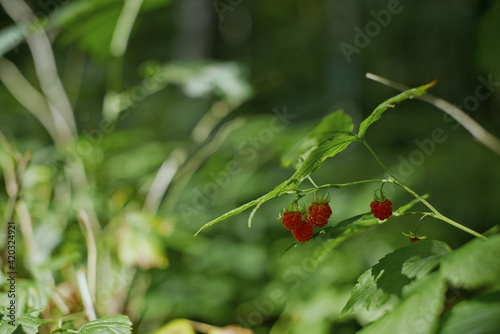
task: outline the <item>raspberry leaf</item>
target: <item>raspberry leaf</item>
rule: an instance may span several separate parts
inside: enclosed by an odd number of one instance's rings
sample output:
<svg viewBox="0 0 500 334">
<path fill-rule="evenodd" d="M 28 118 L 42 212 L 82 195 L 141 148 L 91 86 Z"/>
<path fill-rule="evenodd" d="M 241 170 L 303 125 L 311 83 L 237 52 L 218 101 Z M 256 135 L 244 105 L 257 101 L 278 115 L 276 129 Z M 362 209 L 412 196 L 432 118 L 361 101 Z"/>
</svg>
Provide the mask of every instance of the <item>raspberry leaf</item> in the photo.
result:
<svg viewBox="0 0 500 334">
<path fill-rule="evenodd" d="M 500 275 L 500 261 L 498 260 L 500 256 L 500 235 L 494 235 L 489 240 L 475 239 L 455 251 L 442 259 L 441 269 L 443 276 L 449 280 L 454 286 L 461 287 L 468 289 L 473 289 L 490 284 L 497 283 Z"/>
<path fill-rule="evenodd" d="M 354 288 L 348 301 L 342 312 L 342 316 L 357 312 L 365 308 L 369 310 L 370 306 L 378 307 L 392 296 L 401 298 L 405 286 L 409 284 L 417 278 L 421 278 L 435 268 L 439 263 L 440 258 L 451 250 L 444 242 L 432 240 L 427 240 L 398 249 L 382 258 L 377 264 L 363 274 L 358 279 L 358 283 Z"/>
<path fill-rule="evenodd" d="M 431 82 L 431 83 L 414 88 L 405 91 L 385 101 L 378 105 L 375 109 L 360 125 L 358 134 L 360 138 L 364 138 L 367 130 L 369 126 L 375 122 L 380 119 L 384 111 L 394 104 L 401 102 L 407 99 L 412 99 L 413 97 L 420 96 L 426 94 L 426 90 L 431 87 L 435 85 L 436 81 Z"/>
<path fill-rule="evenodd" d="M 393 310 L 362 329 L 358 333 L 362 334 L 397 333 L 417 333 L 428 334 L 435 333 L 439 316 L 443 308 L 446 286 L 445 280 L 437 273 L 434 273 L 412 282 L 404 288 L 402 301 Z"/>
<path fill-rule="evenodd" d="M 232 210 L 205 224 L 197 231 L 195 235 L 199 234 L 203 230 L 221 221 L 231 217 L 237 215 L 250 208 L 255 206 L 255 207 L 250 216 L 249 221 L 249 225 L 251 225 L 251 221 L 256 212 L 260 207 L 265 202 L 274 198 L 287 191 L 296 189 L 297 185 L 292 184 L 290 185 L 286 184 L 290 181 L 287 180 L 273 189 L 273 190 L 262 196 L 254 200 L 240 206 Z"/>
<path fill-rule="evenodd" d="M 125 315 L 114 315 L 100 318 L 94 321 L 88 323 L 81 327 L 78 333 L 81 334 L 102 334 L 106 333 L 115 334 L 128 334 L 132 332 L 132 324 L 129 318 Z"/>
<path fill-rule="evenodd" d="M 0 314 L 2 314 L 2 319 L 0 322 L 0 333 L 5 334 L 10 334 L 16 332 L 20 332 L 16 329 L 20 326 L 22 327 L 24 333 L 30 334 L 34 334 L 38 333 L 38 327 L 48 323 L 35 315 L 40 312 L 31 312 L 31 314 L 25 314 L 16 318 L 14 327 L 8 323 L 12 320 L 8 316 L 10 312 L 1 310 Z"/>
<path fill-rule="evenodd" d="M 353 124 L 351 119 L 344 111 L 340 109 L 324 117 L 320 122 L 308 135 L 305 139 L 301 139 L 293 148 L 282 157 L 282 167 L 288 167 L 293 163 L 298 161 L 301 157 L 304 158 L 322 142 L 331 138 L 338 133 L 352 133 L 353 129 Z"/>
<path fill-rule="evenodd" d="M 352 134 L 348 133 L 336 133 L 329 139 L 323 142 L 310 153 L 296 172 L 292 176 L 286 184 L 286 186 L 296 185 L 298 186 L 305 178 L 318 169 L 327 158 L 332 157 L 343 151 L 353 142 L 359 140 L 359 138 Z"/>
<path fill-rule="evenodd" d="M 448 316 L 446 317 L 439 333 L 442 334 L 459 334 L 482 333 L 497 333 L 500 327 L 500 291 L 493 292 L 478 296 L 471 299 L 462 301 L 453 308 Z"/>
</svg>

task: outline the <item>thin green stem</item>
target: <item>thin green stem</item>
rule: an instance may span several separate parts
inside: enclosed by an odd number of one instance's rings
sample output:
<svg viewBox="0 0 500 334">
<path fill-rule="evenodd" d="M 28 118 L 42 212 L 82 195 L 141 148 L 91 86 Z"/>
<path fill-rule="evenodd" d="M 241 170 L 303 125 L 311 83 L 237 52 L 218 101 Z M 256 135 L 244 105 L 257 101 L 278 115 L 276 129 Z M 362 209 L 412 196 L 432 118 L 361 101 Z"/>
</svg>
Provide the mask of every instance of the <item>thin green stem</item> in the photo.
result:
<svg viewBox="0 0 500 334">
<path fill-rule="evenodd" d="M 487 240 L 488 238 L 477 232 L 451 219 L 447 217 L 442 214 L 428 202 L 414 191 L 405 185 L 395 179 L 391 181 L 402 188 L 406 191 L 411 194 L 415 197 L 426 206 L 433 212 L 432 217 L 443 221 L 463 231 L 482 239 Z"/>
<path fill-rule="evenodd" d="M 483 239 L 487 240 L 488 238 L 477 232 L 447 217 L 442 214 L 435 208 L 423 198 L 414 191 L 402 183 L 395 179 L 395 178 L 389 171 L 381 161 L 376 154 L 364 139 L 365 138 L 360 138 L 360 140 L 365 146 L 369 151 L 378 163 L 390 177 L 384 182 L 391 182 L 399 186 L 412 195 L 431 210 L 433 214 L 431 216 L 435 218 L 443 221 L 461 230 L 477 237 Z"/>
<path fill-rule="evenodd" d="M 394 179 L 395 179 L 394 177 L 389 171 L 386 167 L 381 161 L 369 145 L 364 138 L 360 138 L 360 140 L 369 151 L 378 163 L 383 169 L 387 174 L 389 176 Z"/>
<path fill-rule="evenodd" d="M 341 188 L 356 185 L 368 183 L 379 183 L 392 182 L 392 180 L 390 179 L 369 179 L 367 180 L 363 180 L 346 183 L 336 184 L 325 184 L 314 188 L 310 188 L 302 190 L 291 190 L 286 193 L 291 194 L 297 194 L 301 196 L 302 197 L 318 191 L 319 190 L 324 189 L 337 188 Z"/>
<path fill-rule="evenodd" d="M 307 177 L 308 179 L 314 187 L 318 188 L 318 186 L 313 180 L 310 176 L 309 174 Z"/>
</svg>

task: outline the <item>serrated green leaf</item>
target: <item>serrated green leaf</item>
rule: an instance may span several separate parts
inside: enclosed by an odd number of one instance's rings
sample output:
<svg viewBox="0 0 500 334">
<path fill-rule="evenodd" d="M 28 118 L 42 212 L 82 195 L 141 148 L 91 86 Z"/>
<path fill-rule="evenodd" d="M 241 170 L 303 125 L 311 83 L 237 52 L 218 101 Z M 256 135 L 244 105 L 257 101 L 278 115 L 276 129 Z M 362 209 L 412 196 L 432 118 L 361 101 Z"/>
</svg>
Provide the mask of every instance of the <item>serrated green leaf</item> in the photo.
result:
<svg viewBox="0 0 500 334">
<path fill-rule="evenodd" d="M 346 149 L 350 143 L 360 140 L 355 135 L 348 133 L 334 133 L 328 140 L 324 141 L 308 155 L 306 159 L 288 181 L 287 185 L 293 184 L 298 185 L 308 176 L 320 167 L 321 165 L 327 158 L 332 157 Z"/>
<path fill-rule="evenodd" d="M 421 334 L 434 333 L 438 323 L 438 319 L 443 307 L 445 290 L 446 286 L 445 281 L 438 273 L 434 273 L 420 279 L 414 281 L 405 287 L 403 291 L 403 300 L 393 310 L 362 329 L 357 333 L 364 334 L 396 333 Z"/>
<path fill-rule="evenodd" d="M 385 101 L 378 105 L 375 109 L 360 125 L 358 134 L 360 138 L 364 138 L 366 132 L 369 126 L 375 122 L 380 119 L 384 111 L 390 106 L 396 103 L 402 102 L 407 99 L 412 99 L 413 97 L 420 96 L 425 94 L 427 89 L 435 85 L 436 81 L 431 82 L 431 83 L 414 88 L 410 89 L 399 94 Z"/>
<path fill-rule="evenodd" d="M 377 307 L 383 304 L 389 297 L 389 295 L 377 287 L 376 281 L 372 274 L 372 270 L 368 269 L 358 278 L 358 282 L 351 292 L 351 296 L 341 313 L 341 317 L 360 311 L 363 309 L 369 310 L 372 305 Z"/>
<path fill-rule="evenodd" d="M 127 316 L 123 315 L 114 315 L 100 318 L 94 321 L 88 323 L 81 327 L 78 333 L 81 334 L 127 334 L 132 333 L 132 324 L 130 320 Z"/>
<path fill-rule="evenodd" d="M 33 315 L 39 311 L 17 317 L 14 322 L 14 326 L 8 323 L 13 320 L 7 317 L 7 313 L 2 311 L 3 318 L 0 322 L 0 334 L 9 334 L 14 333 L 19 326 L 21 326 L 25 334 L 34 334 L 38 333 L 38 327 L 43 325 L 47 323 L 47 322 Z"/>
<path fill-rule="evenodd" d="M 282 166 L 287 167 L 308 152 L 309 152 L 316 147 L 322 142 L 331 138 L 335 133 L 352 133 L 353 128 L 353 124 L 351 119 L 344 111 L 340 109 L 324 117 L 320 122 L 308 135 L 305 139 L 301 139 L 293 148 L 282 157 Z"/>
<path fill-rule="evenodd" d="M 23 315 L 16 320 L 17 324 L 21 326 L 26 334 L 34 334 L 38 333 L 38 327 L 43 325 L 47 323 L 47 322 L 40 318 L 29 315 Z"/>
<path fill-rule="evenodd" d="M 203 230 L 215 224 L 216 223 L 236 215 L 256 205 L 260 206 L 265 202 L 278 196 L 286 191 L 294 189 L 294 185 L 287 185 L 288 181 L 287 180 L 273 189 L 273 190 L 262 196 L 254 200 L 232 210 L 205 224 L 197 231 L 195 235 L 199 234 Z"/>
<path fill-rule="evenodd" d="M 427 274 L 437 266 L 441 257 L 451 250 L 444 242 L 433 240 L 423 240 L 409 246 L 398 249 L 382 258 L 377 264 L 360 276 L 358 283 L 353 290 L 351 296 L 342 312 L 342 316 L 356 312 L 364 308 L 368 310 L 371 305 L 379 306 L 392 295 L 401 297 L 404 287 L 413 281 Z"/>
<path fill-rule="evenodd" d="M 500 235 L 491 236 L 487 241 L 478 238 L 471 241 L 460 248 L 452 252 L 442 259 L 441 264 L 441 270 L 444 277 L 448 279 L 451 284 L 458 287 L 462 287 L 468 289 L 473 289 L 495 283 L 497 283 L 500 276 Z"/>
<path fill-rule="evenodd" d="M 469 300 L 462 301 L 451 310 L 440 329 L 439 334 L 468 334 L 472 333 L 479 334 L 487 334 L 500 333 L 500 291 L 496 291 L 487 294 L 475 297 Z"/>
<path fill-rule="evenodd" d="M 50 284 L 39 281 L 30 280 L 26 279 L 18 279 L 17 284 L 17 298 L 16 309 L 18 316 L 33 312 L 34 309 L 45 309 L 47 306 L 51 298 L 53 290 Z"/>
</svg>

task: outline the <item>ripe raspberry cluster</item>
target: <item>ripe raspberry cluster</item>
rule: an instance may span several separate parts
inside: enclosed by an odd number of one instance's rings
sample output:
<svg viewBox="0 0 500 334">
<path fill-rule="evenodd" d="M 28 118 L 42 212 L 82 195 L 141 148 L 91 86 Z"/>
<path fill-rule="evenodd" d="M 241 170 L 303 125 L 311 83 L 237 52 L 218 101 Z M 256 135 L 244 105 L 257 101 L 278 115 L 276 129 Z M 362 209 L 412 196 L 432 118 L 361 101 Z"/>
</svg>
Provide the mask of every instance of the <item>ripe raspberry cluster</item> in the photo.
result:
<svg viewBox="0 0 500 334">
<path fill-rule="evenodd" d="M 310 205 L 307 213 L 303 210 L 298 209 L 293 203 L 288 210 L 287 209 L 281 217 L 282 223 L 286 229 L 291 230 L 293 235 L 298 242 L 305 242 L 310 240 L 313 235 L 313 226 L 323 227 L 327 222 L 332 213 L 330 206 L 328 204 L 329 198 L 325 199 L 321 198 L 319 199 L 315 197 L 313 204 Z"/>
<path fill-rule="evenodd" d="M 372 214 L 377 218 L 381 220 L 384 220 L 389 218 L 392 214 L 392 203 L 389 199 L 385 199 L 385 200 L 381 202 L 376 200 L 372 202 L 371 203 L 370 205 Z"/>
</svg>

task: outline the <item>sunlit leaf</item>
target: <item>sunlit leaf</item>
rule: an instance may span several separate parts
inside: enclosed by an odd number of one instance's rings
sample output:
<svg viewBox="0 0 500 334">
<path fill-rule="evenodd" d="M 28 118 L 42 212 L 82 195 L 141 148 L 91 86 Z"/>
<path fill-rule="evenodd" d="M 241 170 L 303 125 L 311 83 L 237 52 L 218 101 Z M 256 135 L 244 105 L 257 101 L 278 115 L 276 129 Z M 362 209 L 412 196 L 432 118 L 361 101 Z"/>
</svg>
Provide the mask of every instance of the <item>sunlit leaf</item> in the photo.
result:
<svg viewBox="0 0 500 334">
<path fill-rule="evenodd" d="M 94 321 L 88 323 L 81 327 L 78 333 L 81 334 L 127 334 L 132 333 L 132 324 L 130 320 L 127 316 L 123 315 L 114 315 L 100 318 Z"/>
<path fill-rule="evenodd" d="M 377 264 L 360 276 L 358 283 L 354 288 L 352 292 L 351 297 L 342 311 L 342 315 L 345 315 L 356 312 L 364 308 L 368 309 L 372 305 L 379 306 L 392 295 L 400 297 L 405 286 L 414 280 L 422 277 L 438 266 L 441 257 L 451 250 L 444 242 L 432 240 L 422 240 L 421 242 L 412 244 L 409 246 L 398 249 L 382 258 Z"/>
<path fill-rule="evenodd" d="M 431 82 L 431 83 L 407 90 L 385 101 L 378 105 L 375 109 L 360 125 L 358 134 L 360 138 L 364 138 L 366 132 L 369 126 L 381 118 L 382 115 L 385 110 L 394 104 L 418 96 L 425 94 L 427 89 L 435 85 L 436 81 Z"/>
<path fill-rule="evenodd" d="M 347 133 L 351 133 L 353 129 L 352 119 L 342 110 L 338 110 L 323 118 L 319 124 L 310 132 L 306 138 L 302 138 L 293 148 L 282 157 L 282 166 L 287 167 L 308 152 L 309 152 L 316 147 L 322 142 L 329 139 L 338 132 Z"/>
<path fill-rule="evenodd" d="M 326 159 L 334 156 L 343 151 L 353 142 L 359 140 L 355 135 L 348 133 L 334 133 L 328 140 L 324 141 L 308 155 L 297 171 L 292 176 L 289 180 L 288 184 L 299 184 L 308 176 L 319 168 Z"/>
<path fill-rule="evenodd" d="M 443 274 L 454 286 L 461 287 L 468 289 L 473 289 L 490 284 L 497 283 L 500 276 L 500 235 L 496 235 L 485 241 L 478 238 L 471 241 L 465 245 L 444 257 L 441 266 L 441 270 Z"/>
<path fill-rule="evenodd" d="M 47 322 L 31 314 L 26 314 L 15 318 L 14 325 L 12 325 L 12 320 L 9 316 L 9 312 L 2 311 L 2 319 L 0 322 L 0 333 L 5 334 L 9 334 L 14 333 L 19 326 L 21 326 L 25 334 L 38 334 L 38 327 L 43 325 L 47 323 Z"/>
<path fill-rule="evenodd" d="M 358 332 L 359 334 L 401 333 L 424 334 L 434 333 L 438 323 L 439 315 L 443 309 L 444 297 L 446 286 L 444 279 L 437 273 L 435 273 L 414 281 L 406 286 L 403 290 L 403 295 L 402 302 L 391 311 Z"/>
</svg>

